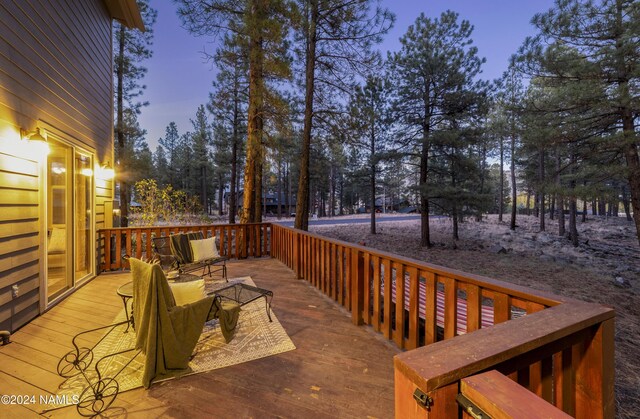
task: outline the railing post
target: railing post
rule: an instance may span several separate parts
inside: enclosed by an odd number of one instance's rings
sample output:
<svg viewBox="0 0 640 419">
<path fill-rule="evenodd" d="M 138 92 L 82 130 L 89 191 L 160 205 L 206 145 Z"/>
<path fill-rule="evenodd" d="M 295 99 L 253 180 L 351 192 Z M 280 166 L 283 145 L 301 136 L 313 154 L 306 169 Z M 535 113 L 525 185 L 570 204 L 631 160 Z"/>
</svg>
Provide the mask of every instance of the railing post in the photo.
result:
<svg viewBox="0 0 640 419">
<path fill-rule="evenodd" d="M 448 385 L 446 385 L 426 394 L 428 397 L 428 406 L 424 406 L 414 399 L 414 392 L 419 388 L 411 378 L 406 375 L 396 366 L 394 373 L 394 382 L 395 418 L 401 419 L 424 418 L 442 419 L 457 418 L 459 409 L 456 400 L 459 386 L 457 381 Z"/>
<path fill-rule="evenodd" d="M 575 381 L 576 395 L 575 418 L 615 418 L 614 369 L 614 319 L 612 318 L 594 326 L 594 333 L 592 339 L 579 344 L 580 359 L 577 360 Z"/>
<path fill-rule="evenodd" d="M 351 302 L 352 322 L 356 325 L 361 325 L 365 322 L 363 320 L 364 296 L 364 262 L 362 252 L 355 248 L 350 249 L 352 253 L 351 262 Z"/>
<path fill-rule="evenodd" d="M 297 279 L 301 279 L 303 278 L 301 265 L 302 257 L 301 235 L 297 230 L 293 234 L 293 264 Z"/>
<path fill-rule="evenodd" d="M 105 230 L 104 239 L 104 261 L 103 270 L 106 271 L 110 270 L 111 266 L 111 230 Z"/>
</svg>

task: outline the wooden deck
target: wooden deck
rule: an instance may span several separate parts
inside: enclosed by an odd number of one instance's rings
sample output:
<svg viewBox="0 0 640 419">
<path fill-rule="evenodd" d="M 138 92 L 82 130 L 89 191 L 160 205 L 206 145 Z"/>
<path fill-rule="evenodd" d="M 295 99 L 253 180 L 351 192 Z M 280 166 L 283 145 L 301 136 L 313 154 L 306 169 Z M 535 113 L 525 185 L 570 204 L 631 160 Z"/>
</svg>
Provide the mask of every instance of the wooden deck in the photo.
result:
<svg viewBox="0 0 640 419">
<path fill-rule="evenodd" d="M 296 280 L 292 271 L 274 259 L 263 258 L 235 261 L 229 264 L 229 278 L 251 275 L 257 285 L 274 291 L 273 311 L 296 346 L 296 350 L 246 363 L 157 384 L 146 390 L 141 388 L 121 393 L 104 417 L 150 418 L 215 417 L 219 418 L 274 417 L 354 418 L 359 417 L 392 418 L 394 406 L 393 356 L 400 351 L 391 343 L 367 327 L 357 327 L 352 324 L 350 314 L 302 280 Z M 37 404 L 20 406 L 0 405 L 0 418 L 39 417 L 39 396 L 53 394 L 63 380 L 54 372 L 59 358 L 71 349 L 71 337 L 82 330 L 109 324 L 122 309 L 122 303 L 115 291 L 118 286 L 131 280 L 128 273 L 102 274 L 68 298 L 12 335 L 12 344 L 0 347 L 0 394 L 35 396 Z M 74 406 L 45 413 L 46 417 L 78 417 Z"/>
</svg>

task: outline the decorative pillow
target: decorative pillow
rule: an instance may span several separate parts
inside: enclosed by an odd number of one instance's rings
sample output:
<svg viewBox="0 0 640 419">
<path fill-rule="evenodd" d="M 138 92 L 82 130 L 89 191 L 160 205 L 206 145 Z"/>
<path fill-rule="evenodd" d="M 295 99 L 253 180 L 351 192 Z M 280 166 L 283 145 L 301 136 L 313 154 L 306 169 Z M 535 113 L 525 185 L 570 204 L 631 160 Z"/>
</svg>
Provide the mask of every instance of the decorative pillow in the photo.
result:
<svg viewBox="0 0 640 419">
<path fill-rule="evenodd" d="M 177 306 L 179 306 L 195 302 L 205 297 L 206 297 L 205 286 L 205 282 L 202 278 L 198 280 L 185 282 L 169 283 L 171 289 Z"/>
<path fill-rule="evenodd" d="M 66 249 L 66 242 L 65 244 L 66 238 L 65 229 L 53 227 L 47 248 L 47 252 L 51 254 L 54 253 L 64 253 Z"/>
<path fill-rule="evenodd" d="M 196 262 L 220 257 L 215 242 L 215 237 L 205 239 L 201 240 L 190 240 L 190 244 L 193 256 L 193 261 Z"/>
</svg>

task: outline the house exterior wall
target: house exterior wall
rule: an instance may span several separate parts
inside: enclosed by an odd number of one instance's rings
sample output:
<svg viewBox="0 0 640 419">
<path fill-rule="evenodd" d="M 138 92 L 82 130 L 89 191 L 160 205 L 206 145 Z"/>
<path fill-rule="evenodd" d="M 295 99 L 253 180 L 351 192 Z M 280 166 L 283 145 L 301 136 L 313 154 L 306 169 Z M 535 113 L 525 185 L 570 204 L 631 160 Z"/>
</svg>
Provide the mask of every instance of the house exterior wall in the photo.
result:
<svg viewBox="0 0 640 419">
<path fill-rule="evenodd" d="M 103 0 L 3 0 L 0 4 L 0 330 L 15 330 L 39 314 L 43 307 L 42 294 L 45 255 L 46 223 L 44 219 L 43 165 L 46 159 L 33 145 L 21 140 L 20 129 L 33 130 L 38 128 L 75 146 L 94 153 L 96 165 L 113 164 L 113 127 L 111 18 Z M 96 228 L 103 228 L 105 220 L 105 202 L 113 199 L 113 181 L 95 179 L 95 212 Z M 11 295 L 14 284 L 19 286 L 18 296 Z"/>
</svg>

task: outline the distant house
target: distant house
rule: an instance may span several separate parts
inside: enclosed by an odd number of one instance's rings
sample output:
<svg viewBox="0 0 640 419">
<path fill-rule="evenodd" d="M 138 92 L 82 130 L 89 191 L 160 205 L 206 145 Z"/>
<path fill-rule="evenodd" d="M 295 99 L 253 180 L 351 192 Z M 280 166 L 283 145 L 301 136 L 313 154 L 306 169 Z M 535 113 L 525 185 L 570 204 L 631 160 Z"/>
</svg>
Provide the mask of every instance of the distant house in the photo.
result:
<svg viewBox="0 0 640 419">
<path fill-rule="evenodd" d="M 411 206 L 410 202 L 406 199 L 400 198 L 394 198 L 390 196 L 377 196 L 375 202 L 375 208 L 376 212 L 398 212 L 403 209 Z M 370 207 L 369 203 L 363 208 L 359 208 L 358 212 L 363 212 L 370 213 Z"/>
<path fill-rule="evenodd" d="M 272 191 L 263 192 L 262 203 L 264 214 L 277 214 L 278 209 L 278 194 Z M 291 202 L 289 202 L 288 194 L 283 192 L 281 195 L 281 213 L 286 215 L 290 207 L 291 212 L 295 212 L 297 196 L 294 193 L 291 198 Z M 238 191 L 238 197 L 236 202 L 237 208 L 241 208 L 243 201 L 243 190 Z M 226 194 L 227 200 L 228 204 L 228 194 Z"/>
<path fill-rule="evenodd" d="M 116 19 L 131 28 L 145 29 L 135 0 L 69 0 L 63 1 L 3 0 L 0 6 L 2 29 L 0 39 L 0 329 L 14 331 L 97 275 L 96 229 L 107 226 L 111 219 L 113 192 L 113 127 L 112 20 Z"/>
</svg>

